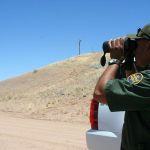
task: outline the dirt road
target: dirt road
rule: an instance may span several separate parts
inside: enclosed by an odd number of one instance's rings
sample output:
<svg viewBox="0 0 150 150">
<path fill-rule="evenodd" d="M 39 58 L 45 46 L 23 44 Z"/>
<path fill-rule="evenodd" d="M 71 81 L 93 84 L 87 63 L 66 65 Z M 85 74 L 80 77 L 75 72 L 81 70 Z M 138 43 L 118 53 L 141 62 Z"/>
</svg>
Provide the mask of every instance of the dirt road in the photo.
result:
<svg viewBox="0 0 150 150">
<path fill-rule="evenodd" d="M 83 124 L 59 122 L 54 122 L 42 120 L 36 120 L 17 117 L 15 117 L 10 113 L 4 113 L 0 112 L 0 150 L 86 150 L 85 135 L 85 131 L 90 127 L 87 125 Z"/>
</svg>

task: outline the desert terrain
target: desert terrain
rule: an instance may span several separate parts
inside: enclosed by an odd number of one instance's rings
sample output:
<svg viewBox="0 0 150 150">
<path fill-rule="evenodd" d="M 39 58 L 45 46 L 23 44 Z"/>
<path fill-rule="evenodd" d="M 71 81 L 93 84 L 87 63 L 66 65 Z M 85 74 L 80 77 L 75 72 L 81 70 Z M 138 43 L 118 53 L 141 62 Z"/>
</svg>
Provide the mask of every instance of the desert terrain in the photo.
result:
<svg viewBox="0 0 150 150">
<path fill-rule="evenodd" d="M 87 149 L 85 141 L 85 132 L 90 128 L 89 121 L 89 116 L 90 100 L 92 97 L 92 93 L 99 76 L 104 69 L 100 66 L 99 62 L 101 55 L 100 53 L 93 53 L 91 54 L 86 54 L 68 59 L 63 61 L 51 64 L 45 67 L 39 68 L 20 76 L 0 82 L 0 117 L 1 121 L 0 128 L 0 143 L 1 147 L 0 150 L 53 150 L 71 150 L 83 150 Z"/>
</svg>

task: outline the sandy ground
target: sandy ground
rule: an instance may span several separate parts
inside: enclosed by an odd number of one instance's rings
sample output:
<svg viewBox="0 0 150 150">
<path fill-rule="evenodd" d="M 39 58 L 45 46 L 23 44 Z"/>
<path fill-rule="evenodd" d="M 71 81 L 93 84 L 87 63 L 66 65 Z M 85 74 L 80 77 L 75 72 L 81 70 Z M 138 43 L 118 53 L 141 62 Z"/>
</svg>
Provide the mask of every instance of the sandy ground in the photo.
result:
<svg viewBox="0 0 150 150">
<path fill-rule="evenodd" d="M 0 112 L 0 150 L 87 150 L 86 146 L 85 133 L 88 128 L 89 130 L 89 126 L 85 124 L 74 123 L 62 122 L 39 120 L 30 119 L 17 117 L 15 116 L 11 113 L 6 113 Z"/>
</svg>

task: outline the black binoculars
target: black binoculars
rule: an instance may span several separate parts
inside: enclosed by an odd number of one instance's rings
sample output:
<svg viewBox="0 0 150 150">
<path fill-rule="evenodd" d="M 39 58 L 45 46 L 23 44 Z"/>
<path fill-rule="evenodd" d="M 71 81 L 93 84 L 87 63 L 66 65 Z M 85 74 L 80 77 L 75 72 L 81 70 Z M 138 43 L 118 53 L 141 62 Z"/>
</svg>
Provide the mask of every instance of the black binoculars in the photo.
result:
<svg viewBox="0 0 150 150">
<path fill-rule="evenodd" d="M 133 58 L 133 53 L 137 47 L 137 43 L 136 39 L 127 37 L 124 39 L 124 53 L 127 57 L 131 57 L 132 56 Z M 102 66 L 105 66 L 106 62 L 106 58 L 105 55 L 106 53 L 110 53 L 110 48 L 108 42 L 109 44 L 109 41 L 105 41 L 102 46 L 104 54 L 103 55 L 101 58 L 100 62 Z M 130 58 L 127 58 L 128 61 Z"/>
</svg>

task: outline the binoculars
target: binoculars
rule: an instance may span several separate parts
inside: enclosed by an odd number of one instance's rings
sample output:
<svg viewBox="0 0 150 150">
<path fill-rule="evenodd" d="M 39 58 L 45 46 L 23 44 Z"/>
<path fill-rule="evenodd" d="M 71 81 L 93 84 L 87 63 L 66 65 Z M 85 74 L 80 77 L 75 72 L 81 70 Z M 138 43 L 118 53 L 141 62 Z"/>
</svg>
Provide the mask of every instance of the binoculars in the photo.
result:
<svg viewBox="0 0 150 150">
<path fill-rule="evenodd" d="M 124 39 L 124 53 L 127 57 L 131 57 L 132 56 L 133 58 L 133 53 L 137 47 L 137 43 L 136 39 L 127 37 L 125 38 Z M 102 46 L 103 51 L 104 53 L 102 57 L 101 56 L 100 64 L 103 66 L 105 66 L 106 62 L 106 58 L 105 55 L 106 53 L 110 53 L 110 48 L 108 42 L 109 44 L 109 41 L 105 41 Z M 128 61 L 128 58 L 127 59 Z"/>
</svg>

